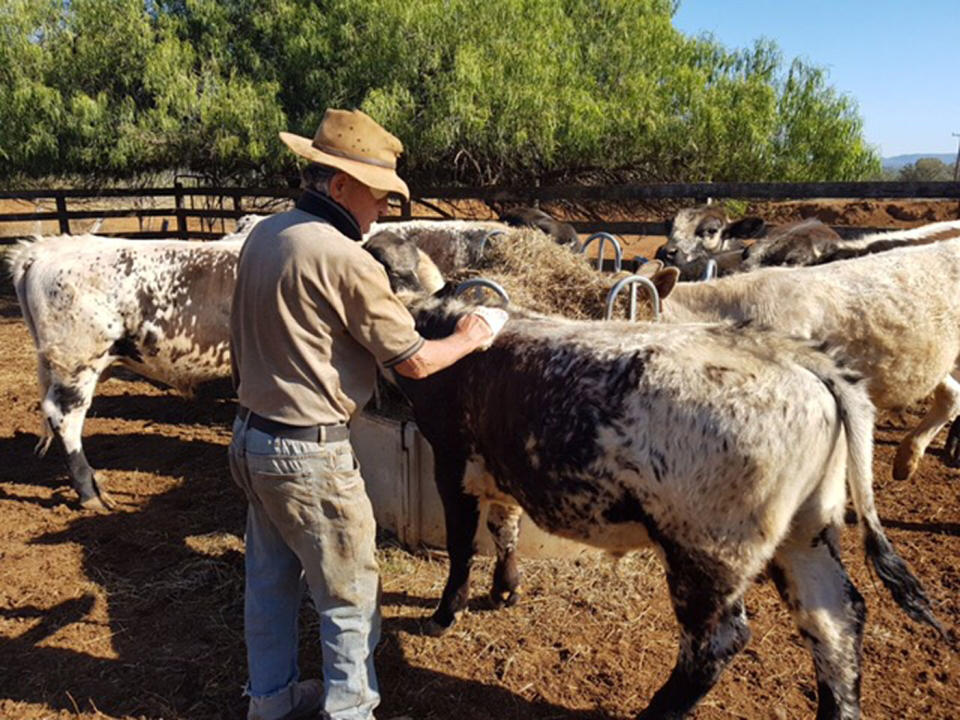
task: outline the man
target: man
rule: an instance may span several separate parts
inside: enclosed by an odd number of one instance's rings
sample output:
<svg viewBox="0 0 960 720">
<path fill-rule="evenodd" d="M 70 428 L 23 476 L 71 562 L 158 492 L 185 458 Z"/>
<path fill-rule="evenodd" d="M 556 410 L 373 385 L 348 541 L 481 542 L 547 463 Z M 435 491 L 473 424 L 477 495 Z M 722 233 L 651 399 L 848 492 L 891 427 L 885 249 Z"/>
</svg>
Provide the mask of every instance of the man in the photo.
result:
<svg viewBox="0 0 960 720">
<path fill-rule="evenodd" d="M 241 253 L 230 321 L 233 375 L 240 405 L 229 452 L 231 473 L 247 495 L 245 621 L 250 697 L 248 720 L 271 720 L 321 717 L 330 720 L 372 720 L 379 696 L 372 655 L 379 638 L 379 578 L 375 552 L 375 522 L 346 426 L 372 395 L 378 363 L 408 377 L 422 378 L 489 344 L 505 315 L 467 316 L 448 339 L 427 342 L 415 331 L 413 319 L 391 291 L 385 270 L 357 242 L 386 208 L 390 192 L 409 199 L 407 186 L 396 173 L 396 161 L 403 149 L 400 141 L 360 111 L 327 110 L 313 140 L 281 132 L 283 143 L 312 163 L 304 170 L 303 194 L 293 210 L 264 219 L 251 232 Z M 319 614 L 323 661 L 323 688 L 315 681 L 298 681 L 298 613 L 304 580 Z"/>
</svg>

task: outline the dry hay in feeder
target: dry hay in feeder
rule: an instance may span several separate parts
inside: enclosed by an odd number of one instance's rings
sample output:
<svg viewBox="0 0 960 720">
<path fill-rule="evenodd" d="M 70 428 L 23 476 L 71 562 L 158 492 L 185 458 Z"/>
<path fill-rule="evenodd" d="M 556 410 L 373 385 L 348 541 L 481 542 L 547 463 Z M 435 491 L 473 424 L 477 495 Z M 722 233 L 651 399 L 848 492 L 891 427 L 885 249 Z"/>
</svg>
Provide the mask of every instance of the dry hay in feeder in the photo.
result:
<svg viewBox="0 0 960 720">
<path fill-rule="evenodd" d="M 550 237 L 536 230 L 521 229 L 490 237 L 482 259 L 475 267 L 456 271 L 447 279 L 456 284 L 472 278 L 481 277 L 498 283 L 506 290 L 512 304 L 538 312 L 578 319 L 603 319 L 605 312 L 608 293 L 615 283 L 629 273 L 602 273 L 592 266 L 595 261 L 559 245 Z M 614 318 L 627 318 L 630 288 L 625 288 L 617 298 Z M 644 319 L 652 317 L 649 298 L 641 291 L 638 295 L 637 318 Z"/>
</svg>

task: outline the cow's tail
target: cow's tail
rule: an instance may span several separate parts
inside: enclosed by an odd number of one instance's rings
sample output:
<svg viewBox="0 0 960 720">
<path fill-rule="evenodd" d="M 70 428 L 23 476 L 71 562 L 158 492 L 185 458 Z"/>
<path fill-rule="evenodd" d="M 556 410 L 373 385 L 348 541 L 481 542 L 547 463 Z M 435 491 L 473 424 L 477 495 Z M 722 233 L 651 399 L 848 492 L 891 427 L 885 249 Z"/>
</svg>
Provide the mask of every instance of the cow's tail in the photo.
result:
<svg viewBox="0 0 960 720">
<path fill-rule="evenodd" d="M 862 528 L 866 555 L 878 576 L 901 608 L 915 621 L 929 624 L 945 637 L 943 628 L 934 615 L 929 601 L 919 581 L 911 572 L 885 535 L 874 503 L 872 462 L 873 456 L 873 438 L 875 411 L 862 380 L 851 373 L 835 366 L 833 372 L 819 375 L 836 400 L 839 414 L 846 435 L 848 452 L 847 479 L 853 503 Z"/>
<path fill-rule="evenodd" d="M 20 241 L 15 248 L 8 252 L 6 257 L 7 267 L 11 276 L 23 319 L 38 350 L 37 363 L 44 362 L 39 354 L 39 340 L 35 321 L 29 300 L 29 284 L 30 270 L 36 258 L 37 252 L 36 244 L 41 238 L 35 238 L 31 241 Z M 54 438 L 41 409 L 40 414 L 40 438 L 35 449 L 36 455 L 43 456 L 47 452 Z M 46 390 L 41 380 L 41 404 Z M 38 376 L 43 373 L 38 371 Z"/>
<path fill-rule="evenodd" d="M 36 246 L 37 239 L 32 240 L 20 240 L 15 247 L 6 254 L 6 261 L 8 270 L 12 278 L 14 287 L 23 318 L 35 342 L 37 338 L 35 325 L 27 298 L 27 279 L 28 273 L 36 257 Z"/>
</svg>

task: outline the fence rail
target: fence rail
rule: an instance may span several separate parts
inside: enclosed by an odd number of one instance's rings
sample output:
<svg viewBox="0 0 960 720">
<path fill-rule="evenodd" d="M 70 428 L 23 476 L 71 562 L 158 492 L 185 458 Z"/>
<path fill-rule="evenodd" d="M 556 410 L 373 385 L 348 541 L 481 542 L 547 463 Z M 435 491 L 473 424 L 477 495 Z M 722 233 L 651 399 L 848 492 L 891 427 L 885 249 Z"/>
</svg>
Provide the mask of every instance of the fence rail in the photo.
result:
<svg viewBox="0 0 960 720">
<path fill-rule="evenodd" d="M 165 223 L 163 230 L 144 230 L 122 233 L 125 237 L 203 239 L 218 238 L 221 233 L 190 227 L 189 218 L 211 221 L 236 219 L 248 213 L 257 203 L 244 203 L 244 199 L 289 200 L 298 196 L 299 190 L 289 188 L 189 187 L 176 183 L 173 187 L 89 190 L 69 189 L 0 190 L 0 200 L 53 200 L 57 210 L 0 214 L 0 230 L 3 223 L 33 221 L 57 221 L 61 233 L 71 233 L 70 221 L 129 217 L 174 219 L 173 228 Z M 768 199 L 960 199 L 960 182 L 832 182 L 828 183 L 692 183 L 628 184 L 609 186 L 486 187 L 474 188 L 452 187 L 413 187 L 412 200 L 477 200 L 501 203 L 526 203 L 563 200 L 588 201 L 627 201 L 669 199 L 686 199 L 701 203 L 709 198 Z M 615 222 L 593 221 L 573 221 L 572 225 L 581 233 L 601 231 L 630 235 L 665 235 L 668 231 L 667 223 L 637 221 Z M 127 208 L 69 210 L 68 201 L 92 201 L 109 198 L 173 198 L 173 207 Z M 386 220 L 414 219 L 410 202 L 403 202 L 398 214 Z M 192 207 L 192 200 L 197 197 L 216 198 L 220 207 Z M 835 226 L 841 234 L 880 230 L 884 228 Z M 231 208 L 222 207 L 226 198 Z"/>
</svg>

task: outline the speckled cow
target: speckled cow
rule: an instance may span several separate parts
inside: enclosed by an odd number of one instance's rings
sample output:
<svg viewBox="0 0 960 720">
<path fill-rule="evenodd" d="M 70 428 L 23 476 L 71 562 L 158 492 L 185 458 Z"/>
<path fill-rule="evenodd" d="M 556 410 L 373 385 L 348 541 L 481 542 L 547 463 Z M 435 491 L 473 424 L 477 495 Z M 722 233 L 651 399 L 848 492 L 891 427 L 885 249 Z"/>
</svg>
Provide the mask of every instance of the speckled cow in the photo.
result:
<svg viewBox="0 0 960 720">
<path fill-rule="evenodd" d="M 853 367 L 865 376 L 873 402 L 880 408 L 904 408 L 933 394 L 934 403 L 920 423 L 900 443 L 892 470 L 895 479 L 907 479 L 915 472 L 929 444 L 944 425 L 960 415 L 960 221 L 950 221 L 906 231 L 868 236 L 850 250 L 866 255 L 810 267 L 761 269 L 704 283 L 672 283 L 668 276 L 653 278 L 664 298 L 662 317 L 667 322 L 753 322 L 792 335 L 825 341 L 843 350 Z M 948 443 L 948 458 L 955 463 L 959 452 L 956 426 Z"/>
<path fill-rule="evenodd" d="M 768 568 L 813 655 L 818 679 L 820 718 L 856 718 L 859 710 L 860 650 L 866 607 L 840 561 L 838 538 L 843 521 L 846 480 L 863 527 L 867 555 L 898 603 L 913 618 L 939 627 L 919 584 L 887 541 L 873 504 L 871 465 L 874 410 L 861 383 L 824 352 L 774 334 L 722 325 L 686 325 L 579 322 L 515 311 L 489 351 L 469 355 L 447 370 L 420 381 L 393 378 L 413 403 L 417 424 L 435 450 L 436 478 L 445 513 L 451 573 L 427 631 L 438 634 L 451 626 L 466 604 L 480 501 L 492 503 L 491 522 L 498 553 L 492 596 L 496 603 L 514 598 L 519 577 L 513 560 L 520 507 L 541 529 L 618 554 L 651 544 L 660 551 L 682 636 L 676 667 L 643 714 L 643 718 L 677 718 L 685 716 L 712 687 L 724 667 L 750 637 L 742 598 L 756 576 Z M 459 301 L 431 299 L 412 305 L 419 331 L 427 338 L 445 337 L 468 307 Z"/>
<path fill-rule="evenodd" d="M 229 375 L 229 315 L 237 259 L 243 239 L 206 243 L 179 241 L 138 241 L 85 235 L 49 237 L 22 244 L 8 258 L 23 317 L 36 344 L 43 424 L 38 453 L 44 454 L 55 436 L 62 441 L 72 482 L 86 508 L 103 509 L 112 505 L 108 494 L 100 489 L 82 448 L 82 427 L 99 378 L 107 367 L 117 361 L 142 376 L 164 383 L 188 395 L 200 383 Z"/>
</svg>

